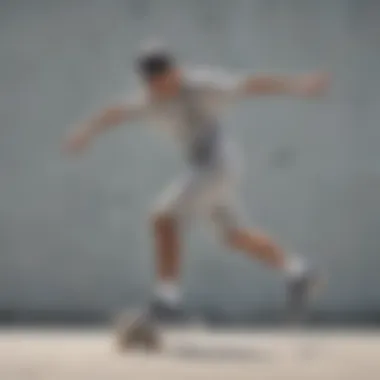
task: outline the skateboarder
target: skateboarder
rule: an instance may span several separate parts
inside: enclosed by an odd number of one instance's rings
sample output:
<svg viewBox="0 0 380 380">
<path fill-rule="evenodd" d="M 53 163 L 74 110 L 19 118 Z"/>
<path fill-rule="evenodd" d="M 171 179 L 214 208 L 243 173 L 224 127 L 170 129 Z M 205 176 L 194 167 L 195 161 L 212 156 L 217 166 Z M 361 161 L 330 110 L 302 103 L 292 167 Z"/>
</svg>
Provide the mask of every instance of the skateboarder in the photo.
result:
<svg viewBox="0 0 380 380">
<path fill-rule="evenodd" d="M 300 310 L 306 305 L 315 277 L 314 271 L 301 255 L 285 252 L 271 237 L 250 227 L 238 212 L 239 198 L 236 191 L 241 169 L 236 160 L 236 151 L 221 127 L 219 115 L 224 108 L 240 100 L 262 96 L 285 95 L 299 97 L 313 97 L 323 95 L 328 88 L 329 78 L 323 73 L 290 76 L 280 75 L 233 75 L 222 70 L 200 67 L 187 68 L 179 64 L 173 52 L 168 47 L 157 45 L 141 48 L 135 62 L 136 71 L 142 83 L 141 89 L 128 98 L 106 108 L 82 123 L 70 134 L 65 142 L 65 148 L 71 152 L 80 152 L 89 146 L 96 136 L 119 125 L 137 120 L 145 120 L 155 127 L 160 127 L 170 133 L 180 146 L 187 168 L 159 197 L 150 219 L 151 229 L 155 244 L 156 282 L 154 293 L 149 310 L 152 315 L 161 320 L 175 320 L 181 317 L 182 311 L 181 289 L 179 283 L 180 275 L 181 234 L 185 228 L 184 221 L 201 215 L 209 219 L 218 230 L 221 242 L 233 250 L 242 252 L 252 259 L 259 260 L 284 275 L 289 292 L 289 300 L 291 307 Z"/>
</svg>

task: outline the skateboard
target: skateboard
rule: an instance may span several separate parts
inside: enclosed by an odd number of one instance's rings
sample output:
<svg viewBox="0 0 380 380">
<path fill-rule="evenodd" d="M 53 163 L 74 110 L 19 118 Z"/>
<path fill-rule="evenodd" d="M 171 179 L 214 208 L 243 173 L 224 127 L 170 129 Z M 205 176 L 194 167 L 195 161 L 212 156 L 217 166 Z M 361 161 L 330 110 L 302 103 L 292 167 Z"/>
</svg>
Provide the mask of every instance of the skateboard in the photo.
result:
<svg viewBox="0 0 380 380">
<path fill-rule="evenodd" d="M 147 314 L 140 311 L 127 311 L 118 316 L 115 326 L 116 344 L 119 351 L 123 352 L 131 350 L 143 350 L 149 352 L 159 352 L 162 346 L 162 341 L 158 327 Z"/>
</svg>

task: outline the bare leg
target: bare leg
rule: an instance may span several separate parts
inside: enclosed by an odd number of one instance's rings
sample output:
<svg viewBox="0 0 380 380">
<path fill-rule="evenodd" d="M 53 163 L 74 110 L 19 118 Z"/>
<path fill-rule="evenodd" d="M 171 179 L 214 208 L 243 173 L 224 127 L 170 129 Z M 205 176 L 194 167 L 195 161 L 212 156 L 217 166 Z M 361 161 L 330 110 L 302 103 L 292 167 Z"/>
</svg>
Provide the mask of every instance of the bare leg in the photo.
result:
<svg viewBox="0 0 380 380">
<path fill-rule="evenodd" d="M 292 322 L 300 322 L 305 319 L 308 305 L 312 291 L 319 285 L 319 281 L 318 276 L 314 273 L 309 271 L 303 259 L 298 257 L 287 257 L 282 249 L 274 243 L 272 239 L 265 235 L 256 231 L 251 231 L 244 229 L 233 229 L 226 232 L 227 243 L 233 248 L 244 252 L 250 257 L 259 259 L 271 267 L 279 270 L 285 273 L 288 279 L 288 299 L 289 317 Z"/>
<path fill-rule="evenodd" d="M 153 301 L 150 306 L 150 315 L 158 321 L 166 322 L 174 322 L 180 320 L 182 316 L 182 307 L 181 309 L 182 299 L 179 285 L 180 267 L 180 240 L 177 220 L 168 214 L 162 213 L 155 217 L 153 221 L 154 238 L 155 242 L 156 276 L 156 282 Z"/>
<path fill-rule="evenodd" d="M 166 215 L 158 215 L 153 220 L 154 239 L 155 247 L 156 273 L 157 281 L 168 281 L 179 279 L 180 253 L 179 235 L 177 222 L 173 217 Z"/>
<path fill-rule="evenodd" d="M 271 267 L 282 270 L 285 266 L 285 253 L 280 247 L 276 245 L 272 239 L 265 235 L 256 231 L 252 231 L 245 229 L 234 229 L 226 232 L 226 239 L 228 244 L 231 248 L 243 251 L 249 256 L 260 260 Z"/>
</svg>

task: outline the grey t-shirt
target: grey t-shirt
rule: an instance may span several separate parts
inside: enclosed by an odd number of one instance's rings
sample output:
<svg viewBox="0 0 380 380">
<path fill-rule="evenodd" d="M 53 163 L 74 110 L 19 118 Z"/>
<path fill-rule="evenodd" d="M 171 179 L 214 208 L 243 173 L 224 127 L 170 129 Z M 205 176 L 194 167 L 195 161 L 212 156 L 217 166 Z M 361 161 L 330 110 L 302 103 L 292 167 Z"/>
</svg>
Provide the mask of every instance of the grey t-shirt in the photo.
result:
<svg viewBox="0 0 380 380">
<path fill-rule="evenodd" d="M 138 94 L 133 95 L 128 101 L 128 109 L 132 111 L 136 117 L 145 119 L 153 125 L 158 126 L 167 131 L 182 145 L 186 159 L 190 164 L 198 166 L 209 165 L 218 160 L 218 156 L 222 154 L 223 138 L 218 121 L 219 114 L 225 106 L 234 102 L 242 96 L 242 76 L 232 75 L 220 69 L 203 68 L 183 69 L 183 80 L 182 89 L 176 97 L 164 101 L 152 99 L 144 89 Z"/>
</svg>

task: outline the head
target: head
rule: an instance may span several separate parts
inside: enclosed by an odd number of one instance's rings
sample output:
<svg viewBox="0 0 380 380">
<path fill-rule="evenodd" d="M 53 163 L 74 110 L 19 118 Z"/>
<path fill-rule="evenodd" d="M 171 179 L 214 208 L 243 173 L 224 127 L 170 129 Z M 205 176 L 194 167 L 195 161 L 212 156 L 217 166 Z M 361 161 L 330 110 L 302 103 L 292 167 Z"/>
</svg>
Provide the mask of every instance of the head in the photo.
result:
<svg viewBox="0 0 380 380">
<path fill-rule="evenodd" d="M 178 92 L 180 85 L 180 76 L 176 61 L 171 52 L 166 47 L 159 47 L 149 47 L 141 50 L 136 61 L 136 69 L 139 76 L 152 94 L 158 96 L 170 96 L 174 95 Z"/>
</svg>

